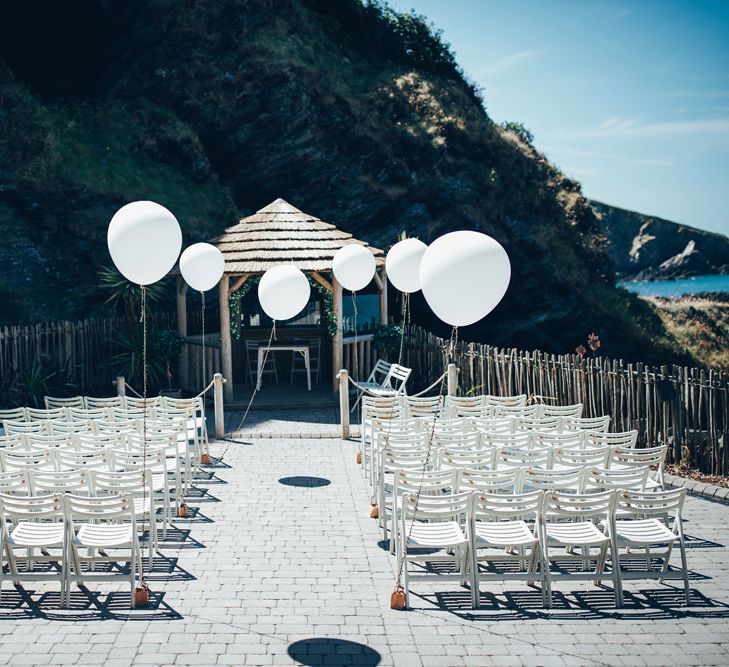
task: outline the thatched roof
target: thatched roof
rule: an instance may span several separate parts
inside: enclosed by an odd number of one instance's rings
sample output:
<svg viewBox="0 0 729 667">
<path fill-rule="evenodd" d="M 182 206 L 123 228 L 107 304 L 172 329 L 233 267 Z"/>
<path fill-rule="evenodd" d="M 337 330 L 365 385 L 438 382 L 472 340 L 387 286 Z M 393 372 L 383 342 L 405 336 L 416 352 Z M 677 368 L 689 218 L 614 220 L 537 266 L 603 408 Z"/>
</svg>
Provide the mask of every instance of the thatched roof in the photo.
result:
<svg viewBox="0 0 729 667">
<path fill-rule="evenodd" d="M 384 252 L 356 239 L 332 225 L 301 211 L 284 200 L 279 198 L 250 216 L 242 219 L 235 225 L 226 229 L 222 235 L 212 241 L 225 256 L 225 274 L 250 274 L 261 273 L 278 264 L 293 263 L 303 271 L 331 271 L 333 257 L 337 250 L 345 245 L 355 243 L 367 247 L 374 255 L 378 265 L 384 264 Z"/>
</svg>

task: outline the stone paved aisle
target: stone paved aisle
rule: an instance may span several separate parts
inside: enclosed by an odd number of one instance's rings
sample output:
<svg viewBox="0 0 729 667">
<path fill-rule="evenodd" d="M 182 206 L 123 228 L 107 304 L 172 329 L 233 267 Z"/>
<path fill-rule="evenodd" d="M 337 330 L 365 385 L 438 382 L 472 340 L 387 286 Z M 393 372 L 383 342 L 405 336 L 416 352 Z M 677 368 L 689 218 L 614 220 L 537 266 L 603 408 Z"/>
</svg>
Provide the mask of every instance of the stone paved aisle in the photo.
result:
<svg viewBox="0 0 729 667">
<path fill-rule="evenodd" d="M 56 586 L 36 585 L 31 604 L 6 582 L 0 609 L 0 664 L 103 664 L 362 665 L 593 665 L 729 665 L 729 506 L 691 497 L 686 509 L 693 596 L 690 609 L 679 606 L 681 595 L 654 583 L 634 582 L 628 589 L 639 593 L 621 613 L 613 610 L 611 593 L 576 583 L 547 615 L 539 607 L 539 595 L 518 584 L 509 585 L 505 596 L 485 597 L 484 608 L 473 614 L 468 607 L 468 593 L 451 584 L 416 589 L 413 612 L 395 612 L 388 609 L 393 563 L 380 545 L 375 521 L 370 519 L 366 489 L 354 456 L 354 444 L 322 439 L 266 440 L 234 445 L 213 480 L 198 485 L 207 495 L 190 499 L 192 517 L 180 521 L 156 566 L 152 578 L 155 607 L 130 611 L 124 588 L 107 584 L 102 593 L 75 592 L 71 610 L 59 610 Z M 214 444 L 213 455 L 219 454 L 223 446 Z"/>
</svg>

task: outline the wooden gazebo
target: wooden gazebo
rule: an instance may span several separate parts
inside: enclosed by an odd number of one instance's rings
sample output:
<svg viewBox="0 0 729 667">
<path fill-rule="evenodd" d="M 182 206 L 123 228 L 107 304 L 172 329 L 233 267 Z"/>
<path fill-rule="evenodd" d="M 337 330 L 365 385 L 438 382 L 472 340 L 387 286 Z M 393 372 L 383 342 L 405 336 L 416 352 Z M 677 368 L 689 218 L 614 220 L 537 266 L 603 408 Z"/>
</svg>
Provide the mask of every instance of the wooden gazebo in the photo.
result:
<svg viewBox="0 0 729 667">
<path fill-rule="evenodd" d="M 328 223 L 301 211 L 284 200 L 279 198 L 250 216 L 242 219 L 211 242 L 221 250 L 225 259 L 225 272 L 219 286 L 221 353 L 221 371 L 226 380 L 225 396 L 228 401 L 233 399 L 233 363 L 231 333 L 230 296 L 240 289 L 250 277 L 264 273 L 268 269 L 279 264 L 292 263 L 331 292 L 337 328 L 332 341 L 332 354 L 333 386 L 336 390 L 336 374 L 341 366 L 343 351 L 342 328 L 342 288 L 332 274 L 332 262 L 335 252 L 345 245 L 355 243 L 367 247 L 375 257 L 377 268 L 374 280 L 379 294 L 380 321 L 387 323 L 387 283 L 383 251 L 373 247 Z M 177 293 L 178 315 L 181 333 L 185 334 L 183 323 L 186 319 L 186 285 L 179 279 Z"/>
</svg>

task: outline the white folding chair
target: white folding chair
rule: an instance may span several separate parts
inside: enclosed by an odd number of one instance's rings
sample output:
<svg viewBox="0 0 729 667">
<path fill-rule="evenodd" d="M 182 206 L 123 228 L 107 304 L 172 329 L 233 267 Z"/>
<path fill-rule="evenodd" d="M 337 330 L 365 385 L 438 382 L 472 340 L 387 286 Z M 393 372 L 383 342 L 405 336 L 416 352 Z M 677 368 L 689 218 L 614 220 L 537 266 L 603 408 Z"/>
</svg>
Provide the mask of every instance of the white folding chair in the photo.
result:
<svg viewBox="0 0 729 667">
<path fill-rule="evenodd" d="M 0 597 L 5 577 L 17 583 L 25 581 L 59 581 L 61 600 L 64 601 L 67 573 L 67 561 L 66 557 L 67 537 L 65 514 L 61 496 L 52 494 L 38 497 L 23 497 L 18 495 L 0 494 Z M 8 571 L 6 575 L 2 561 L 7 559 Z M 40 563 L 46 566 L 39 568 L 35 565 Z"/>
<path fill-rule="evenodd" d="M 549 446 L 553 448 L 569 449 L 576 448 L 581 448 L 585 446 L 585 432 L 577 430 L 578 431 L 556 432 L 534 432 L 534 441 L 539 444 Z"/>
<path fill-rule="evenodd" d="M 25 407 L 17 407 L 19 408 L 5 409 L 0 410 L 0 422 L 7 420 L 14 422 L 27 421 L 27 416 Z"/>
<path fill-rule="evenodd" d="M 393 469 L 392 494 L 388 499 L 383 495 L 386 511 L 382 523 L 384 539 L 388 541 L 388 528 L 387 524 L 388 512 L 392 519 L 392 537 L 390 541 L 390 550 L 392 554 L 397 553 L 397 545 L 399 525 L 399 507 L 398 502 L 404 493 L 418 493 L 422 496 L 438 496 L 458 492 L 459 470 L 430 470 L 422 468 L 402 467 Z"/>
<path fill-rule="evenodd" d="M 612 567 L 616 573 L 622 603 L 622 582 L 629 579 L 658 579 L 661 584 L 668 579 L 682 579 L 686 604 L 690 605 L 690 593 L 685 545 L 681 514 L 686 494 L 686 489 L 644 492 L 629 490 L 617 491 L 616 516 L 612 528 L 614 538 Z M 673 549 L 678 542 L 682 567 L 677 571 L 668 568 Z M 632 549 L 641 549 L 642 553 L 639 559 Z M 674 519 L 666 525 L 666 518 L 672 514 Z M 659 563 L 657 568 L 652 566 L 656 559 Z"/>
<path fill-rule="evenodd" d="M 146 474 L 141 470 L 135 470 L 123 472 L 117 471 L 113 472 L 98 470 L 92 470 L 89 475 L 92 492 L 95 496 L 112 495 L 125 495 L 130 498 L 133 503 L 138 526 L 141 534 L 144 528 L 145 518 L 149 523 L 149 534 L 152 550 L 159 553 L 159 547 L 157 521 L 157 506 L 151 472 L 147 470 Z M 162 537 L 166 540 L 167 532 L 167 524 L 164 518 L 164 511 L 160 508 L 162 512 Z M 149 566 L 151 570 L 153 563 L 151 551 L 149 557 Z"/>
<path fill-rule="evenodd" d="M 460 491 L 469 491 L 481 494 L 495 494 L 499 493 L 514 494 L 522 494 L 523 486 L 523 476 L 524 468 L 519 467 L 490 470 L 467 468 L 461 470 L 459 479 Z"/>
<path fill-rule="evenodd" d="M 27 472 L 25 469 L 19 469 L 6 472 L 0 472 L 0 494 L 10 494 L 14 495 L 27 496 L 31 495 Z"/>
<path fill-rule="evenodd" d="M 578 404 L 566 405 L 559 405 L 541 404 L 539 413 L 541 417 L 553 417 L 562 418 L 566 417 L 575 418 L 579 418 L 582 416 L 583 408 L 583 403 L 576 403 Z"/>
<path fill-rule="evenodd" d="M 584 493 L 616 490 L 620 489 L 627 490 L 644 491 L 648 477 L 649 470 L 647 466 L 643 468 L 634 468 L 615 470 L 597 467 L 589 467 L 585 469 L 584 484 Z"/>
<path fill-rule="evenodd" d="M 581 493 L 583 488 L 584 470 L 581 466 L 577 466 L 572 468 L 550 469 L 528 467 L 524 470 L 523 479 L 523 488 L 524 492 L 537 490 L 550 491 L 559 491 L 565 493 Z"/>
<path fill-rule="evenodd" d="M 595 432 L 607 432 L 610 424 L 610 415 L 595 417 L 565 417 L 562 422 L 563 430 L 579 430 Z"/>
<path fill-rule="evenodd" d="M 473 571 L 468 572 L 468 552 L 469 542 L 467 518 L 470 510 L 471 492 L 419 497 L 405 492 L 400 499 L 400 536 L 397 541 L 398 567 L 402 569 L 402 579 L 405 595 L 405 607 L 409 606 L 410 582 L 425 580 L 436 581 L 458 581 L 462 583 L 470 577 L 472 588 L 475 584 Z M 433 563 L 454 565 L 455 571 L 429 570 L 427 566 Z M 411 566 L 418 566 L 419 570 L 411 570 Z"/>
<path fill-rule="evenodd" d="M 424 418 L 428 419 L 440 416 L 443 409 L 443 397 L 439 396 L 431 397 L 411 397 L 406 395 L 401 397 L 404 417 L 419 418 Z"/>
<path fill-rule="evenodd" d="M 637 438 L 638 434 L 637 430 L 622 432 L 593 432 L 589 431 L 585 433 L 586 441 L 586 446 L 600 446 L 629 448 L 634 448 L 637 442 Z"/>
<path fill-rule="evenodd" d="M 351 409 L 353 412 L 365 393 L 377 397 L 399 397 L 406 394 L 406 384 L 413 370 L 398 364 L 390 364 L 378 359 L 367 381 L 359 383 L 360 388 L 357 388 L 358 396 Z M 376 379 L 381 376 L 384 370 L 384 376 L 381 380 Z"/>
<path fill-rule="evenodd" d="M 526 406 L 527 400 L 527 394 L 520 394 L 518 395 L 508 396 L 486 395 L 484 397 L 485 404 L 500 408 L 504 407 L 508 408 Z"/>
<path fill-rule="evenodd" d="M 605 577 L 604 570 L 606 562 L 613 555 L 610 528 L 616 493 L 611 491 L 602 493 L 582 494 L 555 492 L 546 492 L 541 511 L 543 563 L 548 596 L 546 605 L 551 608 L 551 590 L 553 581 L 570 580 L 592 580 L 597 582 Z M 617 572 L 614 568 L 610 574 L 613 580 L 616 607 L 620 605 L 619 581 Z M 583 570 L 570 570 L 563 565 L 570 562 L 583 564 Z M 589 564 L 595 562 L 594 570 L 589 571 Z M 577 547 L 581 553 L 575 553 Z"/>
<path fill-rule="evenodd" d="M 118 407 L 123 407 L 123 396 L 101 397 L 96 397 L 84 396 L 84 407 L 89 410 L 96 409 L 104 409 Z"/>
<path fill-rule="evenodd" d="M 520 494 L 493 494 L 473 493 L 470 513 L 471 567 L 473 575 L 472 602 L 473 609 L 480 607 L 480 584 L 484 582 L 520 580 L 530 582 L 540 578 L 542 584 L 543 605 L 547 606 L 547 587 L 544 582 L 545 574 L 544 567 L 538 575 L 537 570 L 541 559 L 540 534 L 542 525 L 540 519 L 543 491 L 536 491 Z M 480 563 L 488 563 L 489 569 L 481 570 Z M 503 567 L 507 563 L 512 567 Z"/>
<path fill-rule="evenodd" d="M 33 495 L 54 494 L 62 494 L 68 492 L 72 492 L 82 495 L 89 495 L 90 488 L 87 471 L 83 469 L 59 471 L 53 471 L 35 470 L 31 469 L 27 471 L 32 496 Z"/>
<path fill-rule="evenodd" d="M 534 417 L 518 417 L 514 419 L 516 430 L 520 431 L 547 432 L 558 432 L 561 427 L 562 418 L 554 416 L 538 416 Z"/>
<path fill-rule="evenodd" d="M 67 598 L 70 603 L 70 583 L 78 583 L 127 580 L 130 586 L 131 607 L 135 606 L 135 590 L 136 576 L 142 573 L 141 551 L 139 546 L 134 503 L 125 495 L 89 497 L 67 494 L 63 497 L 68 529 L 71 567 L 67 568 Z M 98 571 L 94 564 L 99 563 L 128 564 L 128 574 L 114 569 Z M 82 555 L 81 549 L 87 549 L 89 555 Z"/>
<path fill-rule="evenodd" d="M 574 448 L 564 448 L 560 447 L 553 450 L 553 456 L 552 467 L 555 469 L 594 466 L 606 468 L 611 451 L 611 447 Z"/>
<path fill-rule="evenodd" d="M 519 419 L 536 419 L 539 415 L 539 410 L 540 406 L 536 404 L 530 405 L 515 405 L 501 404 L 493 407 L 495 416 L 506 417 L 513 417 Z"/>
<path fill-rule="evenodd" d="M 26 410 L 27 419 L 30 421 L 42 421 L 56 419 L 66 420 L 68 416 L 66 408 L 62 407 L 47 409 L 35 408 L 27 407 Z"/>
<path fill-rule="evenodd" d="M 83 408 L 84 406 L 82 396 L 67 397 L 56 397 L 44 396 L 44 402 L 46 409 L 52 409 L 72 407 L 77 408 Z"/>
<path fill-rule="evenodd" d="M 664 485 L 663 469 L 667 452 L 667 445 L 653 447 L 636 449 L 630 448 L 616 447 L 611 449 L 609 461 L 607 467 L 612 470 L 622 470 L 640 468 L 654 468 L 656 471 L 656 479 L 647 478 L 646 489 L 663 489 Z"/>
</svg>

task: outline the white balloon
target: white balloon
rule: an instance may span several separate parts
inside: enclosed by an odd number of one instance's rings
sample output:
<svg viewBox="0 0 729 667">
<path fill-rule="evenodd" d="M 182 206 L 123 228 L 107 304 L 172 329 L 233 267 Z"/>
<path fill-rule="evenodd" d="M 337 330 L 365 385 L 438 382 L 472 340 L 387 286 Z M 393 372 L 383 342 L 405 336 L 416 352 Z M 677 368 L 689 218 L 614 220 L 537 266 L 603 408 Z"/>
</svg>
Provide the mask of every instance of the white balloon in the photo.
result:
<svg viewBox="0 0 729 667">
<path fill-rule="evenodd" d="M 309 282 L 303 272 L 292 264 L 274 266 L 264 273 L 258 285 L 258 295 L 259 301 L 265 313 L 274 320 L 286 320 L 294 317 L 302 311 L 308 302 L 311 290 Z"/>
<path fill-rule="evenodd" d="M 113 217 L 108 227 L 107 242 L 112 259 L 117 269 L 130 281 L 139 285 L 149 285 L 162 279 L 173 267 L 180 253 L 182 242 L 182 233 L 178 222 L 173 214 L 163 206 L 150 201 L 137 201 L 123 206 Z"/>
<path fill-rule="evenodd" d="M 443 235 L 430 244 L 423 256 L 419 272 L 422 292 L 429 306 L 440 319 L 453 326 L 465 326 L 475 323 L 493 310 L 503 297 L 509 285 L 511 270 L 509 258 L 503 247 L 494 239 L 482 233 L 471 231 L 458 231 Z"/>
<path fill-rule="evenodd" d="M 185 249 L 180 257 L 179 264 L 180 271 L 187 284 L 195 290 L 203 292 L 211 289 L 216 286 L 224 274 L 225 262 L 224 257 L 218 248 L 208 243 L 196 243 Z"/>
<path fill-rule="evenodd" d="M 333 258 L 332 268 L 334 276 L 344 289 L 355 291 L 361 290 L 368 285 L 374 276 L 376 269 L 376 264 L 372 252 L 363 246 L 355 243 L 351 243 L 344 246 L 336 252 Z"/>
<path fill-rule="evenodd" d="M 386 268 L 387 276 L 396 289 L 405 293 L 413 293 L 421 289 L 419 274 L 419 269 L 422 257 L 428 246 L 417 238 L 409 238 L 396 243 L 389 251 L 386 258 Z"/>
</svg>

